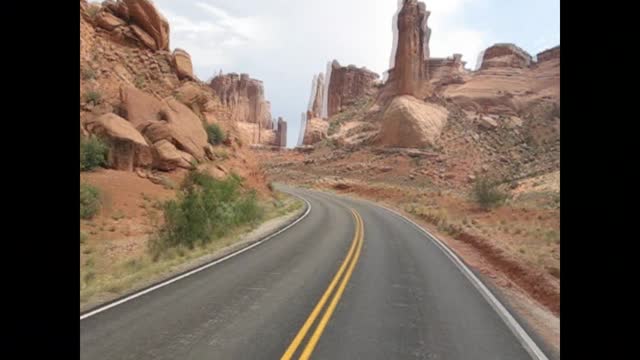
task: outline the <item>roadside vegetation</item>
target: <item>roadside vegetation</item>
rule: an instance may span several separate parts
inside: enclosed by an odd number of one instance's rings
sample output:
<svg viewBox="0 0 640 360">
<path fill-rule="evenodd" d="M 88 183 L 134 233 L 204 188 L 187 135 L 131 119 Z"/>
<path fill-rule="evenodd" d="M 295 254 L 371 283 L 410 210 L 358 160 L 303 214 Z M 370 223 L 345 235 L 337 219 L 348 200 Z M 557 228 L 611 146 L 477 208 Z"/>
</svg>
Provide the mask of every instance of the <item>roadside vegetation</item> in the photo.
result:
<svg viewBox="0 0 640 360">
<path fill-rule="evenodd" d="M 90 171 L 100 167 L 105 167 L 107 164 L 108 146 L 103 141 L 96 137 L 80 137 L 80 171 Z"/>
<path fill-rule="evenodd" d="M 499 189 L 496 183 L 485 177 L 480 177 L 475 182 L 472 191 L 472 198 L 479 206 L 486 210 L 487 210 L 502 204 L 508 199 L 508 194 L 505 192 Z"/>
<path fill-rule="evenodd" d="M 101 195 L 99 189 L 95 187 L 88 184 L 82 183 L 80 186 L 80 219 L 90 219 L 94 217 L 99 211 L 101 206 Z"/>
<path fill-rule="evenodd" d="M 201 172 L 193 171 L 184 179 L 178 199 L 168 201 L 163 204 L 163 212 L 164 222 L 156 235 L 150 242 L 150 251 L 156 260 L 168 248 L 182 246 L 192 249 L 197 245 L 204 245 L 225 235 L 238 226 L 255 223 L 263 218 L 263 210 L 258 204 L 255 191 L 242 191 L 241 187 L 243 179 L 233 174 L 221 181 Z"/>
<path fill-rule="evenodd" d="M 81 307 L 110 299 L 145 285 L 160 278 L 189 268 L 211 255 L 246 238 L 244 236 L 266 221 L 296 212 L 304 207 L 304 201 L 276 191 L 270 197 L 260 197 L 253 191 L 243 186 L 243 179 L 233 174 L 220 181 L 200 172 L 192 171 L 176 188 L 176 199 L 162 202 L 142 193 L 140 208 L 144 208 L 155 231 L 146 237 L 107 240 L 92 232 L 95 228 L 127 220 L 116 211 L 106 219 L 100 217 L 81 221 L 87 227 L 81 229 L 80 254 L 80 289 Z M 126 251 L 122 248 L 133 245 L 140 250 Z M 119 254 L 113 258 L 114 250 Z"/>
</svg>

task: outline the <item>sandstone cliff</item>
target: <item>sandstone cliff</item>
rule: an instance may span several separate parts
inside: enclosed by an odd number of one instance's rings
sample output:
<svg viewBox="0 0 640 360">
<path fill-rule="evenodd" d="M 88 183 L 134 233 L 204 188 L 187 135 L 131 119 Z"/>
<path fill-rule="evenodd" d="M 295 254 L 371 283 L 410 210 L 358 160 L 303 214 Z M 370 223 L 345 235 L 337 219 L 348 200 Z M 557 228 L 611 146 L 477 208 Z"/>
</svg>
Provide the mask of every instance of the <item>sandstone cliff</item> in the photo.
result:
<svg viewBox="0 0 640 360">
<path fill-rule="evenodd" d="M 361 98 L 371 96 L 376 93 L 375 83 L 379 75 L 365 68 L 361 68 L 351 65 L 344 67 L 339 64 L 335 59 L 331 64 L 331 74 L 329 79 L 327 101 L 327 111 L 328 117 L 335 115 Z"/>
<path fill-rule="evenodd" d="M 108 166 L 113 169 L 136 172 L 146 178 L 153 171 L 172 171 L 197 167 L 206 169 L 214 162 L 224 168 L 226 174 L 232 171 L 246 178 L 248 185 L 267 191 L 264 174 L 259 169 L 248 148 L 242 146 L 242 132 L 233 121 L 217 116 L 216 111 L 224 107 L 221 100 L 209 86 L 200 82 L 194 74 L 190 55 L 184 50 L 169 51 L 169 25 L 149 0 L 135 1 L 105 1 L 102 5 L 80 1 L 80 136 L 101 138 L 108 146 Z M 220 126 L 228 137 L 223 145 L 211 146 L 204 126 L 209 122 Z M 218 155 L 221 151 L 228 152 L 224 158 Z M 275 135 L 270 142 L 275 144 Z"/>
<path fill-rule="evenodd" d="M 253 144 L 258 144 L 280 146 L 279 138 L 281 137 L 276 125 L 272 120 L 270 103 L 265 99 L 263 83 L 259 80 L 250 78 L 248 74 L 239 74 L 232 73 L 228 74 L 221 74 L 213 78 L 209 85 L 219 97 L 221 106 L 212 111 L 218 118 L 226 118 L 239 123 L 243 123 L 242 127 L 243 131 Z"/>
</svg>

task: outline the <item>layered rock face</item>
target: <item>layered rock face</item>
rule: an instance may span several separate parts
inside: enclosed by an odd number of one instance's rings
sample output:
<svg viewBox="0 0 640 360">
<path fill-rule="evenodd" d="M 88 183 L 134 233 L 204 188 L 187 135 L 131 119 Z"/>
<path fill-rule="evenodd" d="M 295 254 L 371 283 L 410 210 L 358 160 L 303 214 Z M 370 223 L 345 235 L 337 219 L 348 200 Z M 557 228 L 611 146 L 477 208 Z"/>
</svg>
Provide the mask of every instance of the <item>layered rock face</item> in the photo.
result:
<svg viewBox="0 0 640 360">
<path fill-rule="evenodd" d="M 378 97 L 378 103 L 386 103 L 395 96 L 402 95 L 411 95 L 422 99 L 426 94 L 425 85 L 427 84 L 431 74 L 429 58 L 429 42 L 431 31 L 427 24 L 430 13 L 423 2 L 419 2 L 415 0 L 402 0 L 399 10 L 394 19 L 394 40 L 390 68 L 387 72 L 385 84 Z"/>
<path fill-rule="evenodd" d="M 439 89 L 439 93 L 468 111 L 473 111 L 485 114 L 492 114 L 510 116 L 517 116 L 532 107 L 544 102 L 559 103 L 559 84 L 560 70 L 559 47 L 553 48 L 539 54 L 538 62 L 534 62 L 530 55 L 518 47 L 512 44 L 496 44 L 485 50 L 482 55 L 482 61 L 478 71 L 463 75 L 465 81 L 449 83 Z"/>
<path fill-rule="evenodd" d="M 345 107 L 354 103 L 359 99 L 366 96 L 373 96 L 376 92 L 375 83 L 379 75 L 365 68 L 361 68 L 351 65 L 344 67 L 334 60 L 331 65 L 331 73 L 328 86 L 327 113 L 328 118 L 338 113 Z"/>
<path fill-rule="evenodd" d="M 532 62 L 532 57 L 525 51 L 513 44 L 495 44 L 484 51 L 481 64 L 480 69 L 486 69 L 494 67 L 528 68 Z"/>
<path fill-rule="evenodd" d="M 558 44 L 558 46 L 548 49 L 537 54 L 536 58 L 538 63 L 551 60 L 554 59 L 559 59 L 560 57 L 560 47 Z"/>
<path fill-rule="evenodd" d="M 252 144 L 281 146 L 281 136 L 277 127 L 278 123 L 273 123 L 271 115 L 271 104 L 265 100 L 263 83 L 259 80 L 253 79 L 246 74 L 221 74 L 213 78 L 209 85 L 219 97 L 220 105 L 210 110 L 217 118 L 227 119 L 242 125 L 238 127 L 244 134 L 245 138 L 249 139 Z M 283 135 L 286 144 L 286 128 Z"/>
<path fill-rule="evenodd" d="M 95 24 L 99 27 L 112 33 L 113 38 L 124 43 L 129 42 L 138 43 L 154 51 L 169 51 L 169 25 L 167 21 L 158 11 L 150 0 L 108 0 L 103 2 L 101 7 L 97 4 L 85 5 L 81 2 L 81 9 L 89 19 L 86 13 L 88 6 L 95 6 L 99 7 L 97 13 L 94 18 Z"/>
<path fill-rule="evenodd" d="M 414 0 L 405 0 L 402 8 L 398 16 L 398 39 L 397 50 L 395 56 L 395 65 L 393 71 L 393 76 L 396 83 L 397 95 L 417 95 L 418 88 L 420 81 L 428 79 L 428 71 L 426 59 L 429 57 L 428 48 L 428 41 L 429 31 L 427 27 L 427 20 L 430 13 L 426 11 L 425 4 Z"/>
<path fill-rule="evenodd" d="M 270 103 L 265 100 L 263 84 L 260 80 L 252 79 L 246 74 L 239 75 L 234 73 L 217 76 L 211 80 L 210 86 L 220 98 L 221 103 L 229 109 L 231 120 L 239 122 L 244 122 L 258 124 L 261 129 L 272 129 L 273 125 L 270 110 Z"/>
<path fill-rule="evenodd" d="M 124 0 L 129 18 L 153 38 L 155 45 L 155 50 L 169 50 L 169 25 L 167 20 L 156 9 L 152 1 L 148 0 Z M 120 7 L 124 13 L 125 11 L 122 6 L 116 4 L 116 7 Z"/>
<path fill-rule="evenodd" d="M 324 73 L 320 73 L 314 76 L 312 83 L 312 87 L 307 114 L 307 119 L 314 118 L 318 118 L 322 116 L 322 109 L 324 101 Z"/>
<path fill-rule="evenodd" d="M 466 73 L 465 68 L 466 62 L 462 61 L 462 54 L 455 54 L 451 57 L 443 58 L 431 58 L 427 59 L 428 76 L 431 82 L 447 83 L 464 82 L 462 75 Z"/>
<path fill-rule="evenodd" d="M 176 49 L 174 53 L 169 52 L 169 27 L 150 1 L 105 1 L 100 4 L 80 1 L 80 138 L 93 137 L 101 138 L 108 147 L 108 168 L 126 171 L 135 170 L 139 177 L 151 179 L 156 170 L 171 171 L 181 168 L 205 170 L 213 166 L 225 168 L 224 174 L 235 173 L 245 178 L 248 186 L 268 192 L 266 180 L 248 145 L 250 140 L 244 138 L 236 123 L 221 115 L 228 111 L 208 85 L 200 82 L 194 77 L 190 56 L 183 50 Z M 206 123 L 219 125 L 229 141 L 216 145 L 209 144 L 205 127 Z M 261 137 L 271 144 L 275 144 L 275 130 Z M 224 148 L 225 156 L 221 155 L 217 148 Z M 253 127 L 257 124 L 243 123 Z"/>
<path fill-rule="evenodd" d="M 329 124 L 328 122 L 320 118 L 311 118 L 306 121 L 305 131 L 303 135 L 302 141 L 299 145 L 311 145 L 321 141 L 325 139 L 327 135 Z"/>
</svg>

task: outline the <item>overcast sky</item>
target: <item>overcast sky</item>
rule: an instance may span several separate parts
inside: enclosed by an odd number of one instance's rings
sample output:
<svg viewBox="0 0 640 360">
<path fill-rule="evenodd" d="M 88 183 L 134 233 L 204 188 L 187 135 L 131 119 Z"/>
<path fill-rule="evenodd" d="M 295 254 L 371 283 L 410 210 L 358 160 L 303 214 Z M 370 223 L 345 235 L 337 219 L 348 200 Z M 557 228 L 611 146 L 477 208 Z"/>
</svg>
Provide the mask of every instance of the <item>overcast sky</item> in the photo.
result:
<svg viewBox="0 0 640 360">
<path fill-rule="evenodd" d="M 245 73 L 264 82 L 266 98 L 271 102 L 273 117 L 283 116 L 288 122 L 288 146 L 296 146 L 299 131 L 300 115 L 307 108 L 313 75 L 325 71 L 327 61 L 336 59 L 343 65 L 365 66 L 381 75 L 388 69 L 393 39 L 392 18 L 397 9 L 397 0 L 155 0 L 156 5 L 170 22 L 170 48 L 183 48 L 191 55 L 195 73 L 204 82 L 220 71 Z M 532 55 L 559 44 L 560 33 L 559 24 L 559 0 L 426 0 L 425 4 L 431 13 L 428 24 L 431 29 L 430 50 L 432 57 L 444 57 L 461 52 L 468 68 L 474 68 L 479 52 L 497 42 L 513 42 Z"/>
</svg>

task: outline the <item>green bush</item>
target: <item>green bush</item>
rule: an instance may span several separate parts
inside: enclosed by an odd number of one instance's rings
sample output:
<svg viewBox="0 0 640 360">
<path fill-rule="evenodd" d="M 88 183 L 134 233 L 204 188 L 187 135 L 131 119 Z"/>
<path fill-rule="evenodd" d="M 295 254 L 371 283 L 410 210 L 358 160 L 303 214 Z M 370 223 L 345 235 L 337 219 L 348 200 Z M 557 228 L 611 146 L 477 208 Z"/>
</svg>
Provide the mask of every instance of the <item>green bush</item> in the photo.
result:
<svg viewBox="0 0 640 360">
<path fill-rule="evenodd" d="M 150 243 L 150 251 L 156 260 L 166 249 L 182 246 L 192 249 L 195 245 L 208 243 L 225 235 L 231 230 L 239 226 L 252 223 L 260 219 L 263 215 L 263 210 L 258 204 L 255 191 L 244 192 L 241 188 L 243 179 L 233 174 L 223 180 L 219 180 L 198 171 L 192 171 L 184 180 L 177 200 L 171 200 L 164 203 L 162 208 L 164 213 L 164 223 Z"/>
<path fill-rule="evenodd" d="M 503 203 L 508 197 L 508 194 L 498 189 L 495 183 L 492 182 L 488 179 L 482 177 L 477 179 L 474 185 L 472 193 L 474 199 L 482 208 L 487 209 L 491 208 Z"/>
<path fill-rule="evenodd" d="M 97 214 L 100 209 L 101 205 L 101 197 L 99 189 L 93 186 L 84 183 L 80 185 L 80 219 L 91 219 Z"/>
<path fill-rule="evenodd" d="M 222 129 L 216 124 L 211 124 L 207 125 L 206 130 L 208 137 L 208 142 L 213 145 L 217 145 L 222 143 L 225 139 L 225 135 Z"/>
<path fill-rule="evenodd" d="M 80 138 L 80 171 L 89 171 L 99 167 L 105 167 L 107 164 L 108 146 L 98 138 L 93 137 L 91 138 Z"/>
<path fill-rule="evenodd" d="M 102 100 L 102 95 L 99 91 L 92 90 L 85 93 L 85 101 L 88 103 L 92 103 L 95 105 L 99 104 Z"/>
</svg>

